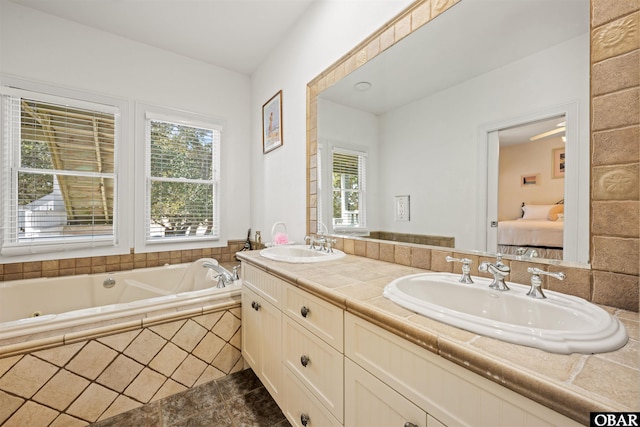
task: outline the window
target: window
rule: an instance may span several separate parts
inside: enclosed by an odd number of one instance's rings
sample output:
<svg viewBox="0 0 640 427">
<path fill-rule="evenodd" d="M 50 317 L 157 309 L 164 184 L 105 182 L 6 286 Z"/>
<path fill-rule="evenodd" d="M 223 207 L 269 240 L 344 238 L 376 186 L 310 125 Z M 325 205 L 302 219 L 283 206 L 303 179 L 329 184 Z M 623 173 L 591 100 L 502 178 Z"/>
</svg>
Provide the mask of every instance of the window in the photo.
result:
<svg viewBox="0 0 640 427">
<path fill-rule="evenodd" d="M 332 152 L 333 222 L 334 229 L 350 229 L 366 227 L 366 157 L 366 153 L 335 148 Z"/>
<path fill-rule="evenodd" d="M 161 114 L 148 111 L 145 114 L 145 138 L 147 170 L 145 196 L 145 207 L 144 244 L 211 240 L 220 239 L 219 203 L 219 182 L 220 148 L 222 128 L 217 124 L 197 121 L 190 116 Z"/>
<path fill-rule="evenodd" d="M 116 152 L 118 148 L 119 109 L 113 106 L 2 87 L 0 91 L 2 102 L 0 118 L 2 131 L 2 194 L 1 253 L 7 255 L 60 251 L 63 244 L 66 250 L 80 247 L 114 245 L 116 241 L 115 232 L 117 217 L 114 207 L 117 196 Z"/>
</svg>

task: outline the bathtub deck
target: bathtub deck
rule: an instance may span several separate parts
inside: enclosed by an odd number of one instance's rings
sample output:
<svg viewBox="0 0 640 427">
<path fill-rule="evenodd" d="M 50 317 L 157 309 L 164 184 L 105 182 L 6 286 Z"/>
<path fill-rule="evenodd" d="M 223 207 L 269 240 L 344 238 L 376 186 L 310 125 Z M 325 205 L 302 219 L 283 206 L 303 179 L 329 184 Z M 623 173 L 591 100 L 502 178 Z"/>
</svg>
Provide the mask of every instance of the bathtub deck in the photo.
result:
<svg viewBox="0 0 640 427">
<path fill-rule="evenodd" d="M 91 425 L 97 427 L 143 426 L 147 427 L 210 426 L 241 426 L 278 427 L 290 427 L 289 423 L 274 401 L 250 368 L 188 390 L 159 400 Z"/>
</svg>

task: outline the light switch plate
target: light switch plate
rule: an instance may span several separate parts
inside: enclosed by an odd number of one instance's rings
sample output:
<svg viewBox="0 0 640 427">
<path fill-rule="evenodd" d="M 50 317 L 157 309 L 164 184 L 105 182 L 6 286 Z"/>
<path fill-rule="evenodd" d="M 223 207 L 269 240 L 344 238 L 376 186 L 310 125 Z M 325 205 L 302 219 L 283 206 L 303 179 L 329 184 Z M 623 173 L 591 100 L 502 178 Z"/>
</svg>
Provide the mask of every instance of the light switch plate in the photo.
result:
<svg viewBox="0 0 640 427">
<path fill-rule="evenodd" d="M 410 221 L 410 195 L 401 195 L 399 196 L 395 196 L 395 221 Z"/>
</svg>

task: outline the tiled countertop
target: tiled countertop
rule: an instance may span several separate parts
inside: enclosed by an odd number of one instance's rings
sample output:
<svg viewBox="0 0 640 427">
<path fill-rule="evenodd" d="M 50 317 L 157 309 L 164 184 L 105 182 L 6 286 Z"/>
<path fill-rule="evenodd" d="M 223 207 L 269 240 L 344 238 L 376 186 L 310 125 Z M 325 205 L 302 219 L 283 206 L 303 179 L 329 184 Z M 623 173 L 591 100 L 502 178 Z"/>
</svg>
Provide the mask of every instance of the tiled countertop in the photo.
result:
<svg viewBox="0 0 640 427">
<path fill-rule="evenodd" d="M 382 296 L 384 286 L 397 277 L 427 271 L 421 269 L 350 255 L 338 261 L 312 264 L 293 264 L 270 261 L 260 256 L 258 251 L 238 253 L 238 258 L 278 276 L 388 330 L 480 375 L 584 424 L 589 425 L 589 413 L 593 411 L 640 411 L 640 333 L 638 313 L 603 306 L 624 324 L 630 338 L 626 346 L 614 352 L 592 355 L 576 354 L 562 355 L 508 343 L 482 336 L 441 323 L 403 308 Z"/>
</svg>

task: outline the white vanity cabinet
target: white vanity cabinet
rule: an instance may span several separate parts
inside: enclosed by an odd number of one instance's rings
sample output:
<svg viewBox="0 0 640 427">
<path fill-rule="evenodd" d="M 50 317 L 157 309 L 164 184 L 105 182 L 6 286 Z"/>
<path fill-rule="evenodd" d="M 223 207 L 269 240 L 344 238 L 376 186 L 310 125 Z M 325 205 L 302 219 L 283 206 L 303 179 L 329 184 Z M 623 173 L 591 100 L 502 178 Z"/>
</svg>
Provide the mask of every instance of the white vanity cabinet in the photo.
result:
<svg viewBox="0 0 640 427">
<path fill-rule="evenodd" d="M 245 361 L 249 364 L 282 409 L 291 424 L 302 427 L 309 426 L 342 426 L 344 411 L 344 401 L 343 310 L 247 263 L 243 263 L 244 286 L 242 298 L 243 332 L 242 338 Z"/>
<path fill-rule="evenodd" d="M 243 263 L 244 290 L 242 299 L 243 329 L 243 355 L 279 405 L 292 425 L 300 427 L 327 426 L 366 427 L 434 427 L 475 426 L 578 427 L 578 423 L 552 410 L 470 371 L 396 335 L 247 263 Z"/>
<path fill-rule="evenodd" d="M 576 427 L 580 424 L 548 408 L 475 374 L 365 320 L 348 313 L 345 316 L 345 358 L 349 359 L 366 371 L 360 375 L 370 375 L 426 412 L 428 420 L 427 426 L 479 426 Z M 351 405 L 345 404 L 347 416 L 345 425 L 349 425 Z M 378 394 L 377 399 L 387 400 L 386 394 Z M 347 393 L 347 400 L 353 398 Z M 347 385 L 346 389 L 354 387 Z"/>
<path fill-rule="evenodd" d="M 250 265 L 244 264 L 242 269 L 244 287 L 242 293 L 242 354 L 245 360 L 249 364 L 276 402 L 281 405 L 282 399 L 282 316 L 280 307 L 282 286 L 284 282 Z"/>
</svg>

